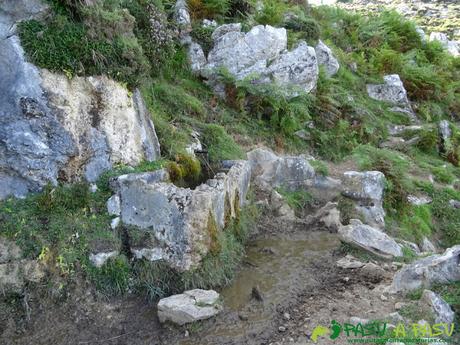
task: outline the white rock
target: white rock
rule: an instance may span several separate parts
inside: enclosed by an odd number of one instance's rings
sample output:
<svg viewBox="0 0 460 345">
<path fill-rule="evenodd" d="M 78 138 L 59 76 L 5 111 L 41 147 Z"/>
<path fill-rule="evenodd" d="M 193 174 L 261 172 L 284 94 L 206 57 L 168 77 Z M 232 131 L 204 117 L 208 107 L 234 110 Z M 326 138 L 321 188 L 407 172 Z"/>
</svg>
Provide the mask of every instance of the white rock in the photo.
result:
<svg viewBox="0 0 460 345">
<path fill-rule="evenodd" d="M 108 199 L 107 204 L 107 208 L 109 215 L 119 216 L 121 213 L 121 203 L 119 195 L 116 194 L 114 195 Z"/>
<path fill-rule="evenodd" d="M 427 196 L 421 196 L 409 195 L 407 198 L 408 202 L 413 205 L 418 206 L 420 206 L 432 203 L 433 199 Z"/>
<path fill-rule="evenodd" d="M 421 243 L 421 248 L 422 252 L 436 253 L 437 251 L 436 247 L 435 246 L 427 237 L 423 237 L 422 244 Z"/>
<path fill-rule="evenodd" d="M 332 50 L 320 40 L 315 48 L 316 54 L 318 60 L 318 64 L 324 66 L 326 71 L 327 76 L 332 76 L 336 74 L 339 70 L 340 66 L 338 61 L 333 54 Z"/>
<path fill-rule="evenodd" d="M 316 88 L 317 81 L 319 72 L 317 58 L 315 49 L 309 46 L 304 42 L 300 42 L 297 47 L 290 51 L 282 54 L 270 64 L 268 71 L 271 76 L 276 83 L 282 86 L 288 86 L 292 88 L 292 91 L 288 91 L 288 95 L 295 96 L 299 94 L 295 89 L 308 93 Z"/>
<path fill-rule="evenodd" d="M 434 323 L 443 323 L 452 324 L 455 318 L 455 314 L 447 302 L 444 301 L 440 296 L 433 292 L 429 290 L 424 290 L 421 299 L 425 304 L 430 306 L 434 313 L 436 318 Z"/>
<path fill-rule="evenodd" d="M 383 197 L 385 185 L 385 177 L 383 173 L 376 171 L 359 172 L 353 171 L 348 171 L 343 174 L 343 195 L 355 201 L 355 208 L 359 214 L 363 217 L 366 223 L 370 225 L 381 229 L 385 227 L 385 212 L 383 208 Z"/>
<path fill-rule="evenodd" d="M 120 217 L 117 217 L 111 220 L 111 229 L 114 230 L 119 226 L 121 221 Z"/>
<path fill-rule="evenodd" d="M 112 251 L 110 252 L 105 252 L 97 253 L 95 254 L 91 253 L 89 258 L 92 264 L 97 267 L 99 268 L 103 266 L 109 259 L 118 255 L 118 251 Z"/>
<path fill-rule="evenodd" d="M 448 249 L 441 255 L 434 255 L 420 259 L 410 264 L 405 266 L 395 274 L 391 288 L 391 291 L 395 293 L 400 292 L 408 292 L 423 287 L 427 288 L 436 283 L 446 284 L 460 280 L 460 268 L 459 263 L 460 249 L 460 245 Z"/>
<path fill-rule="evenodd" d="M 160 300 L 158 304 L 158 317 L 162 323 L 168 321 L 179 325 L 183 325 L 189 323 L 210 318 L 218 314 L 222 309 L 219 299 L 220 297 L 216 291 L 210 290 L 203 290 L 197 289 L 195 290 L 187 291 L 182 294 L 168 297 Z"/>
</svg>

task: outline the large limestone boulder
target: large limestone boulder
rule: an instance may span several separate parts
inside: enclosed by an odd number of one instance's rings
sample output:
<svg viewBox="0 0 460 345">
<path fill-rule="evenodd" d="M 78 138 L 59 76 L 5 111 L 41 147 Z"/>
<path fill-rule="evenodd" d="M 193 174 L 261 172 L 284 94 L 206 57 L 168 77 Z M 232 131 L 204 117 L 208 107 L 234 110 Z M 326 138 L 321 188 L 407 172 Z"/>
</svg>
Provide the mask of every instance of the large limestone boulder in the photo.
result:
<svg viewBox="0 0 460 345">
<path fill-rule="evenodd" d="M 441 255 L 434 255 L 420 259 L 410 264 L 405 266 L 395 274 L 391 288 L 391 292 L 409 292 L 423 287 L 428 288 L 432 285 L 437 283 L 446 284 L 460 280 L 460 268 L 459 264 L 460 250 L 460 245 L 448 249 Z"/>
<path fill-rule="evenodd" d="M 385 212 L 383 208 L 383 200 L 385 185 L 385 177 L 383 173 L 376 171 L 368 171 L 364 172 L 348 171 L 343 174 L 343 189 L 342 194 L 347 197 L 355 201 L 355 207 L 357 212 L 365 221 L 369 225 L 380 228 L 384 228 L 385 224 L 384 218 L 385 216 Z"/>
<path fill-rule="evenodd" d="M 268 72 L 274 82 L 282 86 L 288 86 L 291 90 L 287 91 L 289 96 L 293 96 L 297 95 L 301 92 L 308 93 L 316 88 L 319 71 L 317 59 L 315 50 L 304 42 L 300 42 L 298 46 L 291 51 L 282 54 L 269 65 Z"/>
<path fill-rule="evenodd" d="M 424 304 L 430 307 L 435 315 L 435 324 L 442 323 L 446 323 L 450 325 L 454 322 L 455 316 L 454 312 L 446 301 L 440 296 L 432 291 L 428 290 L 424 290 L 422 295 L 421 300 Z"/>
<path fill-rule="evenodd" d="M 0 76 L 2 80 L 0 90 L 0 200 L 10 196 L 22 197 L 31 191 L 36 192 L 48 183 L 56 184 L 58 179 L 69 181 L 84 178 L 91 182 L 95 181 L 101 173 L 109 169 L 115 164 L 135 165 L 144 160 L 156 160 L 159 156 L 159 146 L 153 124 L 138 91 L 131 96 L 128 91 L 120 85 L 105 77 L 76 78 L 69 80 L 64 76 L 51 73 L 45 70 L 41 71 L 25 61 L 23 52 L 16 35 L 0 42 L 4 49 L 0 49 Z"/>
<path fill-rule="evenodd" d="M 193 290 L 187 291 L 182 294 L 176 295 L 161 299 L 158 304 L 158 315 L 160 322 L 171 322 L 180 325 L 186 324 L 210 318 L 218 314 L 223 309 L 220 300 L 220 296 L 215 290 L 204 290 L 197 289 Z"/>
<path fill-rule="evenodd" d="M 0 200 L 10 196 L 23 197 L 29 192 L 36 192 L 49 183 L 56 184 L 58 179 L 68 181 L 84 178 L 92 182 L 104 171 L 108 169 L 114 164 L 136 164 L 143 160 L 153 160 L 159 156 L 159 147 L 154 128 L 139 92 L 135 92 L 133 97 L 125 88 L 105 77 L 76 78 L 69 80 L 64 76 L 41 70 L 26 61 L 16 30 L 16 25 L 19 21 L 34 18 L 40 18 L 46 15 L 48 7 L 37 0 L 27 1 L 6 0 L 2 2 L 0 13 L 0 95 Z"/>
<path fill-rule="evenodd" d="M 327 76 L 331 76 L 335 75 L 338 71 L 340 67 L 339 63 L 337 59 L 333 54 L 332 50 L 325 44 L 320 40 L 315 48 L 318 64 L 324 66 Z"/>
<path fill-rule="evenodd" d="M 251 74 L 255 73 L 263 75 L 266 71 L 268 61 L 278 57 L 282 51 L 287 48 L 287 31 L 283 28 L 275 28 L 271 26 L 258 25 L 254 27 L 247 33 L 234 30 L 218 35 L 216 40 L 214 41 L 214 45 L 208 56 L 208 64 L 205 69 L 215 71 L 221 68 L 226 68 L 236 79 L 240 80 Z"/>
<path fill-rule="evenodd" d="M 137 165 L 144 160 L 151 161 L 158 159 L 160 155 L 159 145 L 150 114 L 147 110 L 139 90 L 135 90 L 132 96 L 129 91 L 116 82 L 104 76 L 83 78 L 75 76 L 71 81 L 65 76 L 42 70 L 42 89 L 47 93 L 49 106 L 56 115 L 66 132 L 70 134 L 74 143 L 75 155 L 71 157 L 71 163 L 60 172 L 68 181 L 83 176 L 92 183 L 105 171 L 117 164 Z"/>
<path fill-rule="evenodd" d="M 208 64 L 202 70 L 202 75 L 210 80 L 216 91 L 220 91 L 220 85 L 215 80 L 218 72 L 224 67 L 237 81 L 250 77 L 260 83 L 275 83 L 286 88 L 287 96 L 292 97 L 309 92 L 316 88 L 318 73 L 318 66 L 315 49 L 309 46 L 304 42 L 300 42 L 298 46 L 291 51 L 287 51 L 287 31 L 283 28 L 277 28 L 267 25 L 259 25 L 254 27 L 247 33 L 241 32 L 241 24 L 236 23 L 232 24 L 226 24 L 216 28 L 212 36 L 213 46 L 207 57 Z"/>
<path fill-rule="evenodd" d="M 152 261 L 163 260 L 178 270 L 185 271 L 197 266 L 213 245 L 217 232 L 222 230 L 229 219 L 237 217 L 239 210 L 244 204 L 249 187 L 251 174 L 250 164 L 246 161 L 234 161 L 226 174 L 221 173 L 195 189 L 181 188 L 167 182 L 168 175 L 163 169 L 152 173 L 122 175 L 110 183 L 120 200 L 120 218 L 124 224 L 137 227 L 141 233 L 139 240 L 132 243 L 131 250 L 136 258 L 144 258 Z M 113 196 L 108 203 L 109 209 L 118 210 L 113 205 Z"/>
<path fill-rule="evenodd" d="M 383 258 L 389 259 L 403 256 L 402 247 L 392 238 L 383 232 L 362 223 L 361 221 L 352 219 L 349 224 L 351 225 L 343 226 L 338 230 L 339 238 L 344 242 L 356 246 Z"/>
</svg>

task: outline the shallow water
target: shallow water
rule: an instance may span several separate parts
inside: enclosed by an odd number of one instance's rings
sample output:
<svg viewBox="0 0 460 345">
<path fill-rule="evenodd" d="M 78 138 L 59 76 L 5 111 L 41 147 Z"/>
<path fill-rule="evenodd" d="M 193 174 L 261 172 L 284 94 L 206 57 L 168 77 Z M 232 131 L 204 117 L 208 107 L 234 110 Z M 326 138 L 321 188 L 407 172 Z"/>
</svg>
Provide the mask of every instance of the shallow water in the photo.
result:
<svg viewBox="0 0 460 345">
<path fill-rule="evenodd" d="M 317 260 L 337 247 L 339 242 L 336 235 L 323 232 L 307 232 L 294 238 L 269 238 L 259 239 L 249 243 L 245 260 L 243 265 L 232 284 L 220 291 L 224 302 L 225 312 L 207 325 L 204 331 L 205 337 L 199 340 L 199 344 L 214 344 L 218 338 L 220 344 L 234 343 L 230 340 L 250 334 L 255 336 L 272 323 L 278 306 L 284 304 L 296 295 L 296 291 L 302 290 L 303 285 L 309 278 L 308 264 L 313 260 Z M 257 286 L 263 297 L 263 302 L 258 302 L 251 298 L 252 289 Z M 191 340 L 180 343 L 184 345 L 197 344 L 195 340 Z M 240 320 L 240 315 L 244 315 L 244 321 Z"/>
</svg>

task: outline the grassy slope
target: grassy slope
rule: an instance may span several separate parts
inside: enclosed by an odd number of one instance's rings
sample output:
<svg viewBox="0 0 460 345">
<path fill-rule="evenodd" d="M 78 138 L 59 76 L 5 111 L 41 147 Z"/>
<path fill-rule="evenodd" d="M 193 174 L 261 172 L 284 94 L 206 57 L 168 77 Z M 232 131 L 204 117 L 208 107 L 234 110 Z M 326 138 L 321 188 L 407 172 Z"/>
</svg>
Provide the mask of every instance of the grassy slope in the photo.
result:
<svg viewBox="0 0 460 345">
<path fill-rule="evenodd" d="M 37 65 L 65 73 L 69 76 L 107 73 L 129 87 L 140 87 L 152 113 L 162 147 L 165 165 L 182 164 L 184 151 L 192 129 L 201 131 L 203 142 L 209 150 L 211 162 L 244 157 L 244 151 L 261 142 L 278 151 L 297 153 L 311 152 L 325 160 L 339 161 L 351 157 L 357 160 L 362 169 L 382 170 L 388 178 L 385 206 L 388 213 L 388 232 L 410 240 L 419 241 L 423 235 L 440 238 L 445 246 L 460 242 L 459 215 L 445 205 L 450 198 L 460 199 L 460 193 L 450 187 L 460 176 L 459 168 L 437 152 L 436 132 L 423 132 L 421 144 L 403 152 L 378 149 L 377 144 L 388 136 L 387 124 L 409 124 L 406 118 L 390 111 L 391 105 L 371 100 L 366 93 L 366 82 L 380 82 L 382 75 L 390 73 L 400 74 L 422 122 L 435 124 L 441 119 L 457 120 L 460 113 L 460 60 L 446 55 L 437 43 L 422 43 L 413 25 L 392 12 L 385 12 L 375 17 L 364 17 L 325 7 L 310 9 L 288 1 L 266 0 L 264 12 L 254 13 L 252 4 L 243 0 L 235 1 L 192 0 L 190 6 L 194 19 L 194 37 L 208 45 L 210 32 L 200 29 L 199 22 L 203 17 L 216 19 L 219 23 L 241 21 L 246 29 L 258 23 L 287 27 L 290 47 L 302 38 L 314 45 L 319 37 L 333 49 L 341 64 L 340 72 L 332 78 L 327 78 L 321 73 L 316 93 L 289 100 L 280 95 L 276 87 L 256 88 L 244 81 L 236 83 L 223 74 L 229 93 L 226 103 L 217 99 L 203 82 L 189 72 L 184 50 L 172 38 L 152 36 L 147 15 L 154 15 L 167 33 L 173 23 L 165 18 L 171 15 L 173 1 L 123 0 L 106 1 L 93 10 L 69 6 L 67 0 L 51 0 L 56 16 L 43 23 L 32 21 L 20 25 L 21 40 L 29 57 Z M 26 255 L 52 261 L 64 276 L 82 268 L 101 289 L 111 293 L 127 291 L 129 278 L 133 276 L 155 296 L 164 292 L 166 286 L 161 282 L 179 279 L 172 273 L 163 280 L 149 273 L 152 268 L 140 269 L 141 264 L 132 267 L 122 256 L 99 271 L 91 268 L 86 257 L 92 242 L 102 239 L 110 243 L 120 243 L 120 237 L 106 230 L 110 220 L 105 211 L 104 202 L 109 195 L 102 178 L 100 192 L 88 196 L 84 187 L 59 187 L 54 193 L 50 190 L 22 201 L 12 200 L 0 203 L 0 218 L 8 224 L 0 230 L 5 235 L 14 239 L 25 249 Z M 406 195 L 415 192 L 428 193 L 435 200 L 431 206 L 415 207 L 407 204 Z M 295 131 L 305 129 L 312 139 L 306 141 L 294 136 Z M 437 181 L 436 186 L 417 180 L 432 173 Z M 223 258 L 232 251 L 233 239 L 222 239 L 223 248 L 230 248 Z M 455 157 L 460 136 L 456 135 L 451 144 L 451 152 Z M 207 286 L 206 281 L 195 277 L 186 281 L 199 281 L 192 285 Z M 286 21 L 284 14 L 288 12 L 296 14 Z M 351 63 L 357 63 L 358 71 L 352 72 Z M 224 273 L 217 281 L 224 282 L 228 276 Z M 69 203 L 61 202 L 61 198 L 78 201 Z"/>
</svg>

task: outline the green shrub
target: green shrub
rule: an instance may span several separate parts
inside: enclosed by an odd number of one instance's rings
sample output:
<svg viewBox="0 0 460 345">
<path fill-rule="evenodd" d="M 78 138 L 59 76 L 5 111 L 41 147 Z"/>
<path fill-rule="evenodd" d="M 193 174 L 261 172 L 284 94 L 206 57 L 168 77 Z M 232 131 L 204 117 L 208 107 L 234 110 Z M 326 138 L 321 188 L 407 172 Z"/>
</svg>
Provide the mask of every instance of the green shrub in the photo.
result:
<svg viewBox="0 0 460 345">
<path fill-rule="evenodd" d="M 413 206 L 406 209 L 401 214 L 400 220 L 401 230 L 400 236 L 407 240 L 413 241 L 421 243 L 424 236 L 429 237 L 432 232 L 432 217 L 430 207 L 426 205 L 421 206 Z"/>
<path fill-rule="evenodd" d="M 280 26 L 283 22 L 283 18 L 285 10 L 285 5 L 281 2 L 277 0 L 263 0 L 263 6 L 261 10 L 256 12 L 255 17 L 256 22 L 263 25 Z"/>
<path fill-rule="evenodd" d="M 310 17 L 303 16 L 299 16 L 290 19 L 284 23 L 285 28 L 291 30 L 301 33 L 298 37 L 299 39 L 303 39 L 309 42 L 316 42 L 320 37 L 320 28 L 318 22 L 314 19 Z"/>
<path fill-rule="evenodd" d="M 101 268 L 91 267 L 89 270 L 89 274 L 90 278 L 93 282 L 98 290 L 108 295 L 122 295 L 126 293 L 130 285 L 131 271 L 131 266 L 128 260 L 125 256 L 121 255 L 114 258 L 110 258 Z"/>
</svg>

